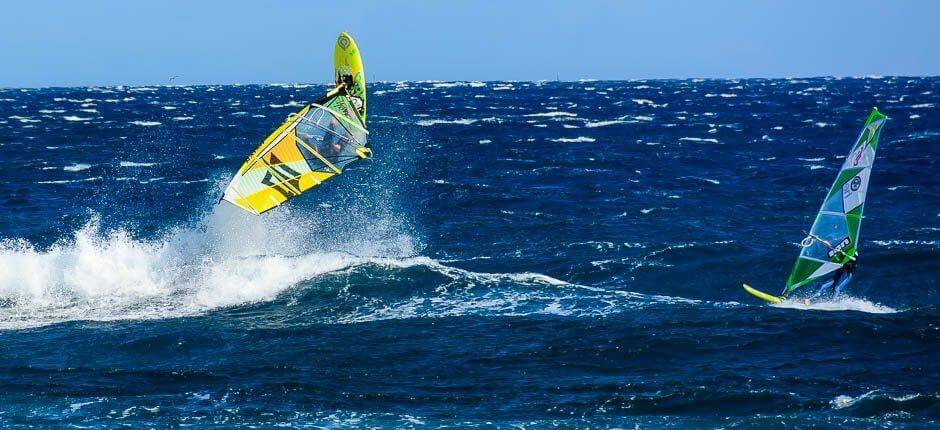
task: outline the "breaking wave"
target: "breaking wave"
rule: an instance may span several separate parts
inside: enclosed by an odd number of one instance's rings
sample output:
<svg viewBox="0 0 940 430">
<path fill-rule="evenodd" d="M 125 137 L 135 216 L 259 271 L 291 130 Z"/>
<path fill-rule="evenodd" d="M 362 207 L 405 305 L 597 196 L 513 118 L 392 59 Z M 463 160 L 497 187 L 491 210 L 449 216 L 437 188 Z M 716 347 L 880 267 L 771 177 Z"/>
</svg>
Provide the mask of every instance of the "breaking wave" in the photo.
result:
<svg viewBox="0 0 940 430">
<path fill-rule="evenodd" d="M 844 411 L 857 416 L 878 416 L 887 414 L 902 413 L 910 414 L 930 410 L 937 407 L 940 402 L 940 394 L 926 394 L 918 393 L 898 395 L 893 395 L 877 390 L 873 390 L 857 396 L 839 395 L 829 402 L 832 409 Z"/>
<path fill-rule="evenodd" d="M 126 230 L 103 231 L 95 217 L 68 239 L 42 250 L 22 240 L 0 242 L 0 329 L 38 326 L 67 321 L 88 320 L 152 319 L 193 315 L 222 307 L 269 300 L 300 281 L 383 257 L 394 258 L 413 254 L 415 245 L 409 236 L 388 229 L 382 237 L 381 222 L 377 227 L 378 239 L 374 244 L 355 239 L 341 246 L 328 238 L 318 242 L 309 240 L 311 222 L 302 229 L 288 219 L 286 210 L 265 218 L 250 218 L 229 206 L 218 206 L 194 227 L 176 229 L 157 239 L 138 239 Z M 312 243 L 340 246 L 348 254 L 313 248 Z M 343 226 L 332 226 L 344 232 Z"/>
<path fill-rule="evenodd" d="M 95 217 L 70 238 L 41 250 L 22 240 L 0 242 L 0 329 L 20 329 L 73 321 L 145 320 L 194 316 L 222 308 L 273 301 L 292 289 L 302 295 L 312 290 L 326 303 L 314 303 L 306 321 L 329 324 L 344 324 L 393 319 L 432 318 L 471 315 L 517 316 L 539 314 L 581 317 L 596 317 L 654 305 L 707 306 L 718 304 L 667 296 L 656 296 L 577 285 L 539 273 L 493 273 L 468 271 L 417 254 L 417 241 L 394 224 L 372 228 L 367 239 L 342 226 L 323 228 L 297 227 L 297 215 L 281 210 L 263 218 L 250 217 L 231 207 L 218 206 L 194 227 L 179 228 L 155 239 L 139 239 L 126 230 L 104 231 Z M 338 231 L 333 237 L 310 238 L 310 231 Z M 377 285 L 372 290 L 358 285 Z"/>
</svg>

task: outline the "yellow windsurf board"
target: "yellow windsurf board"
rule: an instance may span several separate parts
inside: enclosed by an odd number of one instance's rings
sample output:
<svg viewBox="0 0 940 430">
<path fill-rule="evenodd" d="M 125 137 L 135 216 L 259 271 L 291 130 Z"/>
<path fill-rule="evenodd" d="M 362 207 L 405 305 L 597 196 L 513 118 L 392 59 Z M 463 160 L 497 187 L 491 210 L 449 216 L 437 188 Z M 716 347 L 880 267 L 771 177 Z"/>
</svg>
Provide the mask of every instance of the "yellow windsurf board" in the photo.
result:
<svg viewBox="0 0 940 430">
<path fill-rule="evenodd" d="M 751 287 L 747 284 L 743 284 L 743 288 L 750 294 L 756 297 L 771 303 L 781 303 L 784 299 L 780 297 L 768 294 L 758 290 Z"/>
<path fill-rule="evenodd" d="M 363 65 L 359 49 L 356 43 L 348 33 L 342 31 L 337 39 L 334 49 L 334 77 L 336 85 L 345 84 L 348 95 L 358 114 L 363 125 L 366 125 L 366 112 L 367 108 L 366 97 L 366 84 Z"/>
</svg>

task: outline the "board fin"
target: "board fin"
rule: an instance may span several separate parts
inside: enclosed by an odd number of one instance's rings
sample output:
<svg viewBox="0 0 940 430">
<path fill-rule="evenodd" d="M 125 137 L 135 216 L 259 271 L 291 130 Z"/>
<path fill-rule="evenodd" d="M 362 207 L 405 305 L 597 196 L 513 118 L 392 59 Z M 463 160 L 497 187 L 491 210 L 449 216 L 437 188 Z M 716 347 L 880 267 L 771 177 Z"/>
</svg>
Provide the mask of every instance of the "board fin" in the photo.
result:
<svg viewBox="0 0 940 430">
<path fill-rule="evenodd" d="M 765 293 L 751 287 L 747 284 L 742 284 L 745 291 L 754 296 L 761 299 L 774 304 L 781 303 L 784 299 L 780 297 Z"/>
</svg>

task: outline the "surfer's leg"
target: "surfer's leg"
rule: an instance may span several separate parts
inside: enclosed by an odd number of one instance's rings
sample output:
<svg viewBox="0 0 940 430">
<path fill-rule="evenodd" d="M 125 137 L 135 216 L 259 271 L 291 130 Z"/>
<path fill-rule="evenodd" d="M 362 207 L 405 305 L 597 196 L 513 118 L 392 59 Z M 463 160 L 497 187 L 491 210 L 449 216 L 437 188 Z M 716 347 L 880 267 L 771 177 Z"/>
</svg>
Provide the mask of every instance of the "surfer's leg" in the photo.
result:
<svg viewBox="0 0 940 430">
<path fill-rule="evenodd" d="M 824 295 L 833 285 L 833 280 L 830 280 L 823 284 L 820 288 L 812 297 L 814 299 L 818 298 Z"/>
<path fill-rule="evenodd" d="M 847 275 L 849 276 L 845 276 L 843 280 L 836 286 L 835 291 L 835 295 L 840 295 L 844 287 L 848 284 L 852 277 L 852 275 Z"/>
</svg>

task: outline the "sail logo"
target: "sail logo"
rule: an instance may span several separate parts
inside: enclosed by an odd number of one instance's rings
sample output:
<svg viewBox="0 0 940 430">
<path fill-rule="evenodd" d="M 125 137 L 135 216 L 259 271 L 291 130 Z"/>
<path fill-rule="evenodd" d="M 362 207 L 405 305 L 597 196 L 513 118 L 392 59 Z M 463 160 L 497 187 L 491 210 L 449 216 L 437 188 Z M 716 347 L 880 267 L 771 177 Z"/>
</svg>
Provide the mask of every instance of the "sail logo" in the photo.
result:
<svg viewBox="0 0 940 430">
<path fill-rule="evenodd" d="M 867 176 L 867 169 L 860 172 L 842 185 L 842 189 L 843 209 L 844 213 L 848 213 L 858 207 L 864 202 L 865 184 Z"/>
<path fill-rule="evenodd" d="M 863 156 L 866 152 L 868 145 L 867 141 L 866 143 L 859 148 L 856 154 L 853 158 L 854 158 L 853 162 L 853 166 L 856 167 L 859 165 Z"/>
<path fill-rule="evenodd" d="M 294 197 L 298 194 L 294 192 L 290 188 L 298 189 L 300 180 L 300 173 L 285 164 L 273 154 L 271 154 L 265 174 L 261 180 L 261 183 L 276 190 L 286 198 Z M 283 182 L 280 178 L 286 178 Z"/>
<path fill-rule="evenodd" d="M 880 124 L 880 123 L 874 123 L 863 129 L 862 136 L 860 136 L 859 141 L 862 142 L 853 158 L 853 166 L 858 166 L 876 134 L 877 128 Z"/>
<path fill-rule="evenodd" d="M 837 254 L 842 254 L 844 250 L 851 244 L 851 240 L 849 237 L 845 237 L 839 244 L 832 248 L 828 251 L 827 256 L 831 259 Z"/>
</svg>

